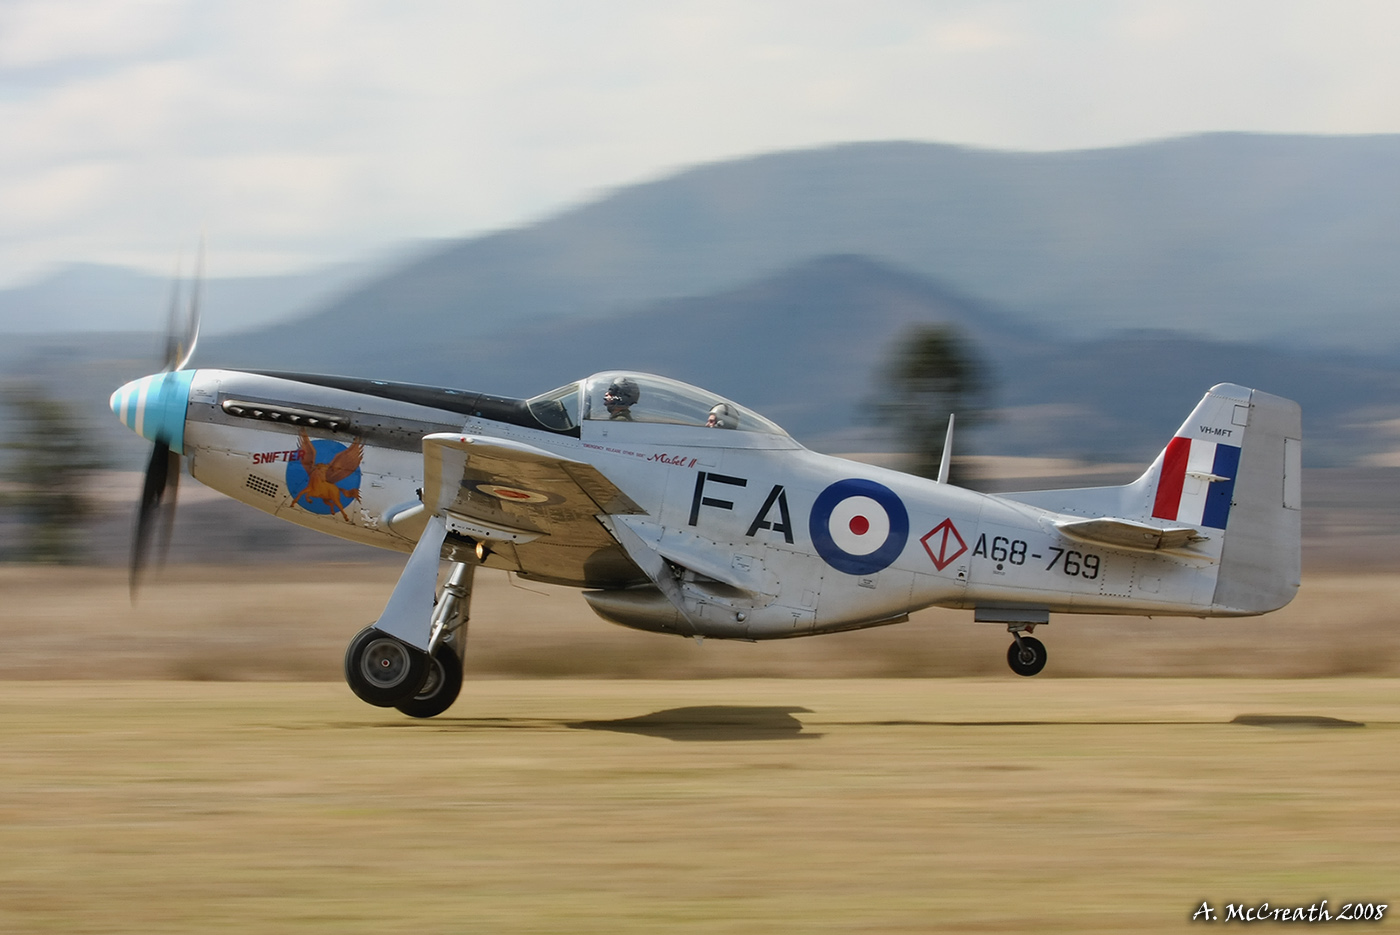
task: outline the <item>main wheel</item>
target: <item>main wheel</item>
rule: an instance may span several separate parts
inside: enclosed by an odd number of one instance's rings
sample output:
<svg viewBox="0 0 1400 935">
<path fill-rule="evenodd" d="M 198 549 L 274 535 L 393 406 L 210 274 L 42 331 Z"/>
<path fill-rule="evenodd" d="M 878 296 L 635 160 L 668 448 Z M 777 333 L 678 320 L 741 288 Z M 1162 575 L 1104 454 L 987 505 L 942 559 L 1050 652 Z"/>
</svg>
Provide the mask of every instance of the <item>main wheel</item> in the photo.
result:
<svg viewBox="0 0 1400 935">
<path fill-rule="evenodd" d="M 346 681 L 351 689 L 361 700 L 378 707 L 392 707 L 411 698 L 419 692 L 428 677 L 431 666 L 428 655 L 372 626 L 359 632 L 348 645 L 344 663 Z"/>
<path fill-rule="evenodd" d="M 397 709 L 406 715 L 417 718 L 431 718 L 446 711 L 455 701 L 459 694 L 463 679 L 463 669 L 461 661 L 452 647 L 439 644 L 432 654 L 429 674 L 423 685 L 413 697 L 396 705 Z"/>
<path fill-rule="evenodd" d="M 1009 648 L 1007 656 L 1009 667 L 1017 674 L 1023 676 L 1034 676 L 1043 670 L 1047 660 L 1047 652 L 1043 643 L 1034 637 L 1022 636 L 1019 643 L 1013 642 Z"/>
</svg>

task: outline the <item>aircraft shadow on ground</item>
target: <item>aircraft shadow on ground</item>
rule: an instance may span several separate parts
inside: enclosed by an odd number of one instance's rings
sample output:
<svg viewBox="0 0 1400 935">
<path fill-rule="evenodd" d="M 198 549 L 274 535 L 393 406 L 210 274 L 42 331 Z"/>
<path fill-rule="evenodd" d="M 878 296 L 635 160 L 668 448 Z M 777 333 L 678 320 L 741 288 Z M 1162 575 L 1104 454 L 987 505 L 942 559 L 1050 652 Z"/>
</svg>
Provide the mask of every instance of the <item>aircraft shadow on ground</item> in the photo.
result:
<svg viewBox="0 0 1400 935">
<path fill-rule="evenodd" d="M 743 706 L 713 705 L 684 707 L 664 710 L 641 716 L 614 720 L 573 722 L 566 725 L 574 729 L 611 731 L 663 738 L 675 741 L 722 741 L 814 739 L 823 735 L 816 733 L 804 733 L 803 723 L 793 715 L 812 712 L 807 708 L 788 706 Z"/>
<path fill-rule="evenodd" d="M 1235 717 L 1231 723 L 1249 726 L 1268 727 L 1281 729 L 1318 728 L 1356 728 L 1365 727 L 1366 723 L 1325 716 L 1313 715 L 1288 715 L 1242 714 Z"/>
<path fill-rule="evenodd" d="M 441 717 L 428 720 L 409 720 L 368 725 L 358 723 L 342 725 L 348 727 L 413 728 L 440 731 L 524 730 L 528 731 L 568 729 L 617 732 L 680 741 L 741 741 L 817 739 L 825 734 L 809 731 L 795 715 L 812 713 L 810 709 L 794 706 L 708 705 L 667 709 L 639 716 L 611 720 L 581 721 L 532 718 L 459 718 Z M 829 722 L 826 726 L 857 727 L 936 727 L 989 728 L 1103 726 L 1212 726 L 1233 725 L 1285 729 L 1366 728 L 1362 722 L 1317 715 L 1241 714 L 1229 721 L 1211 720 L 1140 720 L 1128 719 L 1092 720 L 898 720 Z"/>
<path fill-rule="evenodd" d="M 609 731 L 681 741 L 758 741 L 820 738 L 824 734 L 804 731 L 804 724 L 793 715 L 812 712 L 806 708 L 794 706 L 745 706 L 715 705 L 668 709 L 634 717 L 611 720 L 578 721 L 544 718 L 461 718 L 439 717 L 428 720 L 408 720 L 371 724 L 342 725 L 348 727 L 404 728 L 433 731 L 470 732 L 505 730 L 541 731 L 574 730 Z"/>
</svg>

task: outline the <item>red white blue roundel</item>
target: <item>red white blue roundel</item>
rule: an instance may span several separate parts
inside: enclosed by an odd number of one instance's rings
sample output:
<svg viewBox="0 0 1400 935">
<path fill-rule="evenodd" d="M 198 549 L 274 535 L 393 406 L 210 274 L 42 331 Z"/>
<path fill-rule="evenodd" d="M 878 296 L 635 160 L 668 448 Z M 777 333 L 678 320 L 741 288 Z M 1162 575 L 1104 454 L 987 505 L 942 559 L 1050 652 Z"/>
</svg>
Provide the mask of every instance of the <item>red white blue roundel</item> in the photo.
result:
<svg viewBox="0 0 1400 935">
<path fill-rule="evenodd" d="M 886 568 L 896 560 L 904 549 L 909 534 L 909 520 L 906 508 L 894 492 L 879 483 L 861 479 L 847 479 L 832 484 L 818 496 L 813 506 L 810 519 L 810 534 L 818 554 L 830 565 L 840 571 L 854 575 L 869 575 Z"/>
<path fill-rule="evenodd" d="M 562 498 L 538 491 L 517 487 L 485 482 L 477 482 L 469 485 L 474 489 L 479 492 L 503 501 L 520 503 L 541 504 L 555 502 L 560 502 Z"/>
<path fill-rule="evenodd" d="M 537 505 L 556 505 L 564 502 L 565 498 L 559 495 L 526 488 L 483 481 L 475 482 L 463 480 L 462 486 L 504 502 Z"/>
</svg>

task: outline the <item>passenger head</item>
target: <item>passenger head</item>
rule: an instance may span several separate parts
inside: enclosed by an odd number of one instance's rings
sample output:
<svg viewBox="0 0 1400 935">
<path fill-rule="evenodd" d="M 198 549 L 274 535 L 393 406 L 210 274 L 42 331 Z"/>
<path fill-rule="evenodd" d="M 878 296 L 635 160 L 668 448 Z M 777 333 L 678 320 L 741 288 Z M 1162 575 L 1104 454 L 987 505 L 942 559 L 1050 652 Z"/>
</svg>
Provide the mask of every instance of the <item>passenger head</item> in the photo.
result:
<svg viewBox="0 0 1400 935">
<path fill-rule="evenodd" d="M 721 403 L 714 406 L 710 411 L 707 419 L 706 426 L 720 428 L 732 429 L 737 427 L 738 419 L 737 415 L 729 405 Z"/>
</svg>

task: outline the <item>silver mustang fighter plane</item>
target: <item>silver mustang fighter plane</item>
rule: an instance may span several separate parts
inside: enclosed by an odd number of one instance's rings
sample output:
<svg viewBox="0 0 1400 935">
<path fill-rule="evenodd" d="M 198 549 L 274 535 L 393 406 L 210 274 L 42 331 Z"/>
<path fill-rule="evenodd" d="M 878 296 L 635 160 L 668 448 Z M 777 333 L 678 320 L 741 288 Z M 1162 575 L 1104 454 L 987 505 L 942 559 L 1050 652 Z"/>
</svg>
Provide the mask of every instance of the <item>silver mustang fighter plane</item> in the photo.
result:
<svg viewBox="0 0 1400 935">
<path fill-rule="evenodd" d="M 1035 675 L 1046 665 L 1046 647 L 1030 634 L 1054 613 L 1214 616 L 1257 615 L 1282 607 L 1294 597 L 1300 578 L 1300 409 L 1291 401 L 1229 383 L 1212 387 L 1141 477 L 1129 485 L 990 495 L 809 451 L 768 419 L 730 400 L 668 378 L 630 371 L 600 373 L 529 399 L 337 376 L 185 368 L 189 354 L 172 350 L 165 371 L 130 382 L 113 393 L 110 406 L 126 425 L 155 443 L 138 520 L 132 570 L 135 585 L 159 513 L 169 510 L 183 455 L 194 478 L 234 499 L 310 529 L 410 555 L 379 619 L 352 638 L 345 657 L 346 682 L 362 700 L 422 718 L 445 712 L 459 692 L 473 574 L 478 566 L 508 570 L 527 579 L 577 587 L 598 615 L 628 627 L 689 637 L 752 640 L 798 637 L 898 623 L 922 607 L 970 609 L 976 622 L 1006 626 L 1012 636 L 1007 662 L 1018 675 Z"/>
</svg>

